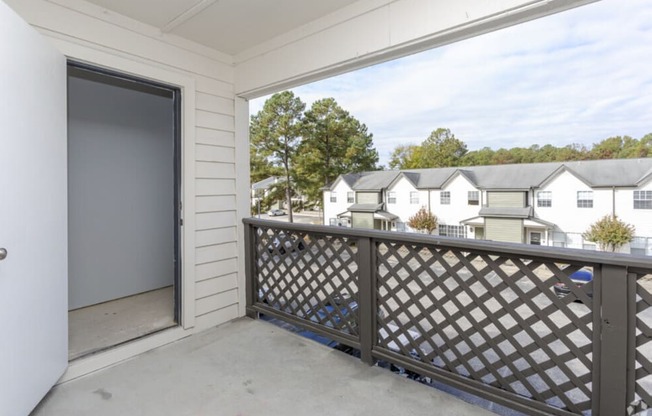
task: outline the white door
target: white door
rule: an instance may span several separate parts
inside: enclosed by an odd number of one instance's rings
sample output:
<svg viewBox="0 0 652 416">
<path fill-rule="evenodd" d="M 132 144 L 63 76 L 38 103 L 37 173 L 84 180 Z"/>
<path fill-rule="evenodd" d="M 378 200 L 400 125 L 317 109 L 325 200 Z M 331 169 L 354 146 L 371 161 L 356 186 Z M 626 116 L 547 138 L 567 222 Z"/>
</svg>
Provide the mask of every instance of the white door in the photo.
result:
<svg viewBox="0 0 652 416">
<path fill-rule="evenodd" d="M 27 415 L 63 373 L 67 365 L 67 264 L 66 79 L 66 62 L 64 57 L 0 0 L 0 248 L 6 249 L 6 258 L 0 261 L 0 415 Z"/>
</svg>

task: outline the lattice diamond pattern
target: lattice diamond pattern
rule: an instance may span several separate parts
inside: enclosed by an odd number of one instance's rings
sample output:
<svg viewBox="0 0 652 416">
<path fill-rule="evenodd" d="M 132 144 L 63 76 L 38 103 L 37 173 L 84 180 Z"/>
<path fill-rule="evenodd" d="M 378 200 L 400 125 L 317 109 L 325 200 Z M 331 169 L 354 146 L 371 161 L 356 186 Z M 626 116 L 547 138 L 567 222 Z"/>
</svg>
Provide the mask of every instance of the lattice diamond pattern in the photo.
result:
<svg viewBox="0 0 652 416">
<path fill-rule="evenodd" d="M 592 298 L 581 289 L 572 285 L 568 276 L 585 265 L 545 263 L 532 259 L 511 258 L 446 248 L 381 242 L 376 245 L 378 264 L 378 305 L 384 318 L 379 320 L 379 345 L 404 355 L 455 373 L 576 413 L 589 412 L 591 407 L 592 333 Z M 564 281 L 574 294 L 560 299 L 554 293 L 553 284 Z"/>
<path fill-rule="evenodd" d="M 353 335 L 358 335 L 358 312 L 356 299 L 358 294 L 357 261 L 357 249 L 350 238 L 325 235 L 315 235 L 302 232 L 289 232 L 274 228 L 258 228 L 255 241 L 255 272 L 258 295 L 258 301 L 274 308 L 313 322 Z"/>
<path fill-rule="evenodd" d="M 642 400 L 650 407 L 652 407 L 652 274 L 638 274 L 637 279 L 636 289 L 637 294 L 636 311 L 636 347 L 635 360 L 636 364 L 635 375 L 636 382 L 635 387 L 635 392 L 637 400 Z"/>
</svg>

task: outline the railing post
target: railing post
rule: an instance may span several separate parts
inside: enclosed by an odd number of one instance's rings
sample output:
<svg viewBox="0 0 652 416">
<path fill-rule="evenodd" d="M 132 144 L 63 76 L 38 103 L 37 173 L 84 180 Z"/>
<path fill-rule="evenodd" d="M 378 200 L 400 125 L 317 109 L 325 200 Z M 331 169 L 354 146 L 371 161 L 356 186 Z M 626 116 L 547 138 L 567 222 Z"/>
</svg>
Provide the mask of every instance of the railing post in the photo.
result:
<svg viewBox="0 0 652 416">
<path fill-rule="evenodd" d="M 245 258 L 246 306 L 246 316 L 247 316 L 253 319 L 258 319 L 259 315 L 257 312 L 251 309 L 255 302 L 256 298 L 256 292 L 257 290 L 255 282 L 255 262 L 256 262 L 254 246 L 255 242 L 255 227 L 250 224 L 245 224 L 244 232 Z"/>
<path fill-rule="evenodd" d="M 597 395 L 598 405 L 598 416 L 625 416 L 627 411 L 628 359 L 628 342 L 629 338 L 628 331 L 628 277 L 626 268 L 621 266 L 602 265 L 600 286 L 601 298 L 601 308 L 593 312 L 601 314 L 600 328 L 595 329 L 600 331 L 599 366 L 599 379 Z"/>
<path fill-rule="evenodd" d="M 366 237 L 357 240 L 358 252 L 358 276 L 359 280 L 358 295 L 359 326 L 360 342 L 361 360 L 369 365 L 374 365 L 375 361 L 372 355 L 372 349 L 376 342 L 377 330 L 377 317 L 375 272 L 375 253 L 371 238 Z"/>
</svg>

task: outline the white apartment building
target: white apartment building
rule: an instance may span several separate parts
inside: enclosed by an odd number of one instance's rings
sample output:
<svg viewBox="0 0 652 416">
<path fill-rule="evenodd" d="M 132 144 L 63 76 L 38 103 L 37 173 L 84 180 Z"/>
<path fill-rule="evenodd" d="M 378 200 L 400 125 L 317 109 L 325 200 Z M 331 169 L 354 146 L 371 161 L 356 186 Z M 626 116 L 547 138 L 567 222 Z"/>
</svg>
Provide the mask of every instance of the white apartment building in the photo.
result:
<svg viewBox="0 0 652 416">
<path fill-rule="evenodd" d="M 582 235 L 592 223 L 604 216 L 612 214 L 635 227 L 635 239 L 621 250 L 633 254 L 652 255 L 652 158 L 504 165 L 370 172 L 342 175 L 324 193 L 325 224 L 402 231 L 411 231 L 406 223 L 422 206 L 437 216 L 439 224 L 437 232 L 440 235 L 563 247 L 595 249 L 595 243 L 583 240 Z"/>
</svg>

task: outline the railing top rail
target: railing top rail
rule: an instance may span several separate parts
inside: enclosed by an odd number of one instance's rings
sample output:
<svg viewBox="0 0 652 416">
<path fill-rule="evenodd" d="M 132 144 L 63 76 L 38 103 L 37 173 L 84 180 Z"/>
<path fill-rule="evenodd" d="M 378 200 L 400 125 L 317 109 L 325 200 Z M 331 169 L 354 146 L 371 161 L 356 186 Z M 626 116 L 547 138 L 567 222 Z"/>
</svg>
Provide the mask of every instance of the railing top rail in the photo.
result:
<svg viewBox="0 0 652 416">
<path fill-rule="evenodd" d="M 606 252 L 595 252 L 579 249 L 529 245 L 525 244 L 500 242 L 485 240 L 464 239 L 414 233 L 328 226 L 321 225 L 289 223 L 253 218 L 244 218 L 243 223 L 247 225 L 260 226 L 281 229 L 347 237 L 371 238 L 388 242 L 394 242 L 398 240 L 409 243 L 427 245 L 434 245 L 478 252 L 509 257 L 546 258 L 547 259 L 554 258 L 555 261 L 587 264 L 602 264 L 641 269 L 652 270 L 652 259 L 635 257 L 627 254 Z"/>
</svg>

